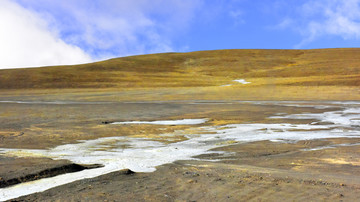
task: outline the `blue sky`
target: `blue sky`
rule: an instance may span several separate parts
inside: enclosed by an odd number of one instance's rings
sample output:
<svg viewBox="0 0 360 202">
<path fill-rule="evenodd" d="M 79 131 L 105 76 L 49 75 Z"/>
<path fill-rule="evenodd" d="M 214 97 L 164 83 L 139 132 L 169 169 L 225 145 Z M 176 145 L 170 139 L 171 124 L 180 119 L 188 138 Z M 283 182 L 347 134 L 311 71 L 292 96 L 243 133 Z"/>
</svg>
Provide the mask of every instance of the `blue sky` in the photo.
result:
<svg viewBox="0 0 360 202">
<path fill-rule="evenodd" d="M 360 0 L 205 0 L 0 0 L 0 23 L 2 27 L 0 31 L 0 68 L 29 67 L 51 65 L 86 63 L 116 57 L 141 54 L 168 52 L 183 52 L 203 50 L 226 49 L 294 49 L 360 47 Z"/>
</svg>

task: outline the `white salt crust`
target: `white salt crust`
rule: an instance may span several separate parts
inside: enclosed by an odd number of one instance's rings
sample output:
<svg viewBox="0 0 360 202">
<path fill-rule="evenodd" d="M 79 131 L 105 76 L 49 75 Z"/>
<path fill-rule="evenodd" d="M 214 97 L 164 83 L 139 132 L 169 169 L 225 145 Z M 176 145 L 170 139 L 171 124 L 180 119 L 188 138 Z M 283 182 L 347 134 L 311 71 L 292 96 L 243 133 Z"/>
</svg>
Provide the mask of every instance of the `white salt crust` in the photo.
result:
<svg viewBox="0 0 360 202">
<path fill-rule="evenodd" d="M 266 140 L 279 142 L 295 142 L 301 140 L 306 140 L 343 137 L 348 138 L 360 138 L 359 124 L 360 116 L 360 104 L 357 102 L 346 103 L 338 102 L 336 103 L 321 104 L 328 107 L 335 107 L 332 105 L 337 105 L 342 110 L 319 113 L 310 113 L 286 115 L 282 114 L 269 118 L 286 119 L 312 119 L 317 120 L 311 124 L 292 124 L 288 123 L 276 124 L 232 124 L 220 126 L 212 126 L 200 127 L 201 134 L 186 134 L 187 140 L 175 143 L 167 144 L 144 138 L 114 137 L 101 138 L 94 140 L 80 141 L 76 144 L 71 144 L 63 145 L 47 150 L 5 149 L 0 149 L 0 154 L 19 157 L 48 157 L 54 159 L 66 159 L 78 164 L 101 164 L 105 167 L 65 174 L 54 177 L 21 184 L 6 188 L 0 189 L 0 201 L 7 200 L 30 194 L 47 190 L 51 188 L 70 183 L 78 180 L 95 177 L 124 169 L 130 169 L 136 172 L 151 172 L 155 171 L 157 166 L 173 162 L 179 160 L 190 160 L 194 156 L 214 152 L 209 152 L 210 149 L 222 146 L 228 142 L 252 142 Z M 113 123 L 116 124 L 148 124 L 171 125 L 194 125 L 205 123 L 208 119 L 184 119 L 182 120 L 146 121 Z M 331 148 L 338 146 L 348 146 L 340 144 L 321 148 L 315 148 L 313 150 Z M 306 103 L 297 103 L 300 105 Z M 289 103 L 281 103 L 285 105 Z"/>
<path fill-rule="evenodd" d="M 245 81 L 247 80 L 241 79 L 236 79 L 238 80 L 234 80 L 232 81 L 237 82 L 243 84 L 248 84 L 252 82 L 249 82 Z"/>
</svg>

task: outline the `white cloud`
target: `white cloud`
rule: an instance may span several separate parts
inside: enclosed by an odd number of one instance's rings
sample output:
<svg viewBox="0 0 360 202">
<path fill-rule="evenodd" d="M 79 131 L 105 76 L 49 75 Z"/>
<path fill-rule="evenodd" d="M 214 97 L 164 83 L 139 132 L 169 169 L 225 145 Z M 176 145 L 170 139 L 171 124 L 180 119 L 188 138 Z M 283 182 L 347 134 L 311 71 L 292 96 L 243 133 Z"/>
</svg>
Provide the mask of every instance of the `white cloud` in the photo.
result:
<svg viewBox="0 0 360 202">
<path fill-rule="evenodd" d="M 294 22 L 293 20 L 289 18 L 285 18 L 283 21 L 274 27 L 272 28 L 277 29 L 284 29 L 292 25 Z"/>
<path fill-rule="evenodd" d="M 50 31 L 47 22 L 42 19 L 37 13 L 28 10 L 9 0 L 0 0 L 0 23 L 1 27 L 0 32 L 0 69 L 5 68 L 30 67 L 40 66 L 83 63 L 90 62 L 91 58 L 83 51 L 78 47 L 66 43 L 57 36 L 55 32 Z"/>
<path fill-rule="evenodd" d="M 286 20 L 284 26 L 291 27 L 303 35 L 303 40 L 294 47 L 296 48 L 300 48 L 324 36 L 337 36 L 341 37 L 345 40 L 354 39 L 360 39 L 360 0 L 320 0 L 316 1 L 308 1 L 300 8 L 297 16 L 291 19 L 291 23 L 286 24 Z"/>
<path fill-rule="evenodd" d="M 81 63 L 121 56 L 161 52 L 169 52 L 179 49 L 172 42 L 187 30 L 203 4 L 203 0 L 121 0 L 75 0 L 0 0 L 0 45 L 0 68 L 38 66 Z"/>
<path fill-rule="evenodd" d="M 46 0 L 16 0 L 21 4 L 40 12 L 45 16 L 50 15 L 53 19 L 51 26 L 60 32 L 61 37 L 67 42 L 78 46 L 85 50 L 96 59 L 103 59 L 111 57 L 158 52 L 167 52 L 177 50 L 172 43 L 173 39 L 177 37 L 187 29 L 202 4 L 203 0 L 120 0 L 94 0 L 90 1 L 86 0 L 54 0 L 50 1 Z"/>
<path fill-rule="evenodd" d="M 244 12 L 240 10 L 232 10 L 229 12 L 229 16 L 233 18 L 235 21 L 235 25 L 244 24 L 245 22 L 245 20 L 243 18 Z"/>
</svg>

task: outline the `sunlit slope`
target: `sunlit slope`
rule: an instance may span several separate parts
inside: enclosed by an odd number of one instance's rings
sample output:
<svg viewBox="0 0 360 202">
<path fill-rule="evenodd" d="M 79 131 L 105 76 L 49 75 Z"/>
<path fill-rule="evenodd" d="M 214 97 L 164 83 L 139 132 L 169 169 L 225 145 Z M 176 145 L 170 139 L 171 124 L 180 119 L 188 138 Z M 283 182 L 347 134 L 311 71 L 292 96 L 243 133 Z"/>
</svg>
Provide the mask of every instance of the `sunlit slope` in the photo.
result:
<svg viewBox="0 0 360 202">
<path fill-rule="evenodd" d="M 299 99 L 307 93 L 311 94 L 326 91 L 328 95 L 322 99 L 338 99 L 350 93 L 353 99 L 358 99 L 360 80 L 360 49 L 317 49 L 315 50 L 221 50 L 184 53 L 171 53 L 144 55 L 118 58 L 90 64 L 78 65 L 6 70 L 0 70 L 0 90 L 33 89 L 43 90 L 60 89 L 107 90 L 118 91 L 142 89 L 155 90 L 167 89 L 170 93 L 169 88 L 180 87 L 187 88 L 189 94 L 198 94 L 197 98 L 216 99 L 214 93 L 229 99 L 238 99 L 242 96 L 246 99 L 284 99 L 289 98 Z M 250 84 L 242 84 L 234 82 L 235 79 L 245 79 Z M 274 95 L 270 97 L 262 95 L 270 91 Z M 339 98 L 330 96 L 334 92 Z M 299 91 L 304 92 L 300 96 Z"/>
</svg>

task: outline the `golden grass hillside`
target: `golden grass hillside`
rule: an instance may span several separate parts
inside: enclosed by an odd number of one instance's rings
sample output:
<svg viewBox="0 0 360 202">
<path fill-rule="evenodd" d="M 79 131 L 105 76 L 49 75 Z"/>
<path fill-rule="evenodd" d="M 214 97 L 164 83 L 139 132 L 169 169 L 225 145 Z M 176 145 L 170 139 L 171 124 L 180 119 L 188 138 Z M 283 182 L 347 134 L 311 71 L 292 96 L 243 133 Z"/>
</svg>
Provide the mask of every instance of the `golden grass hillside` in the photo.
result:
<svg viewBox="0 0 360 202">
<path fill-rule="evenodd" d="M 33 92 L 59 93 L 74 92 L 78 93 L 121 92 L 116 95 L 107 95 L 108 100 L 152 100 L 213 99 L 268 100 L 306 100 L 310 99 L 333 100 L 360 100 L 359 90 L 360 82 L 360 49 L 354 48 L 352 49 L 327 49 L 305 50 L 221 50 L 184 53 L 171 53 L 144 55 L 119 58 L 88 64 L 69 66 L 61 66 L 4 70 L 0 70 L 0 95 L 7 96 L 17 92 L 17 94 Z M 235 79 L 243 79 L 252 82 L 246 85 L 234 82 Z M 84 99 L 106 99 L 104 97 L 84 95 Z"/>
</svg>

